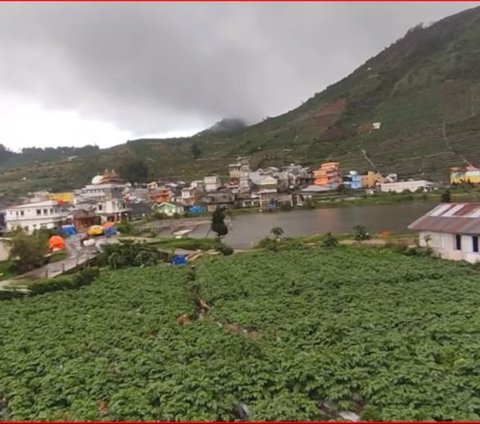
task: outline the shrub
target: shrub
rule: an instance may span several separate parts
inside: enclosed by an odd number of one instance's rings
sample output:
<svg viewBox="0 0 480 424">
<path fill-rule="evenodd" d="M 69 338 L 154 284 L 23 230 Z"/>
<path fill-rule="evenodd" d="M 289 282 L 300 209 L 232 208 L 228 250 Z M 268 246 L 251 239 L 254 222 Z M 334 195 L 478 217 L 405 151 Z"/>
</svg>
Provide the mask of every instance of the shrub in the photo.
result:
<svg viewBox="0 0 480 424">
<path fill-rule="evenodd" d="M 277 245 L 277 242 L 268 237 L 266 237 L 262 239 L 254 246 L 257 248 L 263 248 L 268 249 L 274 246 L 276 249 Z M 273 250 L 275 249 L 270 249 Z"/>
<path fill-rule="evenodd" d="M 336 247 L 338 244 L 338 239 L 330 232 L 328 232 L 325 237 L 325 238 L 322 243 L 324 247 Z"/>
<path fill-rule="evenodd" d="M 31 295 L 36 295 L 61 290 L 74 289 L 91 284 L 99 275 L 99 269 L 95 267 L 88 267 L 71 276 L 61 276 L 50 279 L 36 280 L 27 285 Z"/>
<path fill-rule="evenodd" d="M 226 256 L 232 255 L 234 253 L 234 249 L 232 247 L 225 244 L 221 242 L 220 242 L 215 245 L 215 249 L 223 255 Z"/>
<path fill-rule="evenodd" d="M 124 268 L 122 267 L 150 266 L 162 261 L 168 261 L 169 255 L 163 252 L 160 252 L 156 247 L 146 244 L 138 243 L 134 243 L 131 241 L 122 241 L 121 243 L 113 244 L 108 244 L 103 247 L 103 251 L 98 258 L 98 264 L 108 266 L 113 269 Z"/>
<path fill-rule="evenodd" d="M 354 237 L 356 241 L 361 241 L 366 240 L 370 238 L 369 234 L 366 232 L 366 228 L 364 226 L 360 225 L 357 225 L 353 227 L 354 231 Z"/>
<path fill-rule="evenodd" d="M 125 222 L 121 222 L 115 225 L 118 230 L 121 234 L 130 234 L 134 228 L 132 224 L 126 221 Z"/>
<path fill-rule="evenodd" d="M 450 203 L 451 201 L 451 195 L 450 190 L 446 189 L 441 195 L 441 203 Z"/>
<path fill-rule="evenodd" d="M 6 289 L 4 290 L 0 290 L 0 301 L 16 299 L 25 297 L 26 293 L 18 291 L 14 289 Z"/>
</svg>

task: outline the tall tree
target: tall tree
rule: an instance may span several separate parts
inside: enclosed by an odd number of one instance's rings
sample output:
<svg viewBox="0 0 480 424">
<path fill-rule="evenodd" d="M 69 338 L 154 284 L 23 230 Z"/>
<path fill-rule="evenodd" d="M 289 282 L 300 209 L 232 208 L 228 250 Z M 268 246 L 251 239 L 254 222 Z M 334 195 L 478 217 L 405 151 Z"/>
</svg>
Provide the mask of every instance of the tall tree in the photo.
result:
<svg viewBox="0 0 480 424">
<path fill-rule="evenodd" d="M 226 235 L 228 232 L 228 228 L 224 221 L 225 219 L 225 207 L 217 206 L 216 210 L 214 211 L 212 215 L 211 230 L 215 232 L 219 238 Z"/>
<path fill-rule="evenodd" d="M 9 254 L 9 258 L 17 261 L 18 270 L 21 272 L 25 272 L 40 266 L 44 264 L 44 255 L 46 254 L 48 247 L 48 239 L 44 232 L 39 232 L 33 235 L 28 235 L 22 232 L 18 232 L 11 240 L 11 249 Z"/>
</svg>

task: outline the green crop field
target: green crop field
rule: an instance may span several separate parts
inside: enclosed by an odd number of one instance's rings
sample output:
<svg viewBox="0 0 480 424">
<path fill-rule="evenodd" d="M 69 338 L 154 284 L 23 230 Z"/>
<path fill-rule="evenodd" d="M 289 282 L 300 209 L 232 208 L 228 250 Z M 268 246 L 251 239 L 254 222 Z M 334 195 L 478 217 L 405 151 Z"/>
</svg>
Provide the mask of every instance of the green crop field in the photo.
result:
<svg viewBox="0 0 480 424">
<path fill-rule="evenodd" d="M 104 272 L 91 286 L 0 303 L 0 418 L 11 420 L 309 420 L 341 419 L 340 411 L 353 411 L 366 420 L 480 420 L 480 271 L 469 265 L 427 258 L 406 256 L 384 249 L 353 247 L 287 249 L 278 252 L 258 251 L 231 256 L 202 259 L 196 266 L 194 284 L 188 267 L 157 266 Z M 209 305 L 209 311 L 195 321 L 194 293 Z M 176 318 L 188 313 L 192 322 L 182 327 Z"/>
</svg>

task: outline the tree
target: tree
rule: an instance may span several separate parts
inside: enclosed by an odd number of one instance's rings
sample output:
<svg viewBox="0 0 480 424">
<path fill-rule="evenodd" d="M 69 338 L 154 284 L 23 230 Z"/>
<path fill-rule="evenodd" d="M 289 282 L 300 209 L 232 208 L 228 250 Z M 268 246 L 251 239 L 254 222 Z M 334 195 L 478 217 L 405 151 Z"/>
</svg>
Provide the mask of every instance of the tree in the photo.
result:
<svg viewBox="0 0 480 424">
<path fill-rule="evenodd" d="M 196 142 L 194 142 L 191 147 L 192 154 L 194 159 L 197 159 L 201 154 L 202 153 Z"/>
<path fill-rule="evenodd" d="M 275 227 L 271 229 L 271 234 L 276 238 L 274 239 L 279 240 L 284 233 L 284 230 L 280 227 Z"/>
<path fill-rule="evenodd" d="M 450 190 L 446 189 L 441 195 L 441 203 L 450 203 L 451 201 L 451 195 Z"/>
<path fill-rule="evenodd" d="M 226 235 L 228 232 L 228 228 L 224 221 L 225 219 L 225 207 L 217 206 L 216 210 L 212 213 L 212 215 L 211 230 L 215 232 L 219 238 Z"/>
<path fill-rule="evenodd" d="M 148 181 L 149 175 L 149 171 L 148 167 L 146 163 L 143 159 L 139 158 L 131 157 L 127 157 L 122 162 L 119 167 L 119 173 L 123 178 L 131 183 L 142 182 Z"/>
<path fill-rule="evenodd" d="M 45 254 L 48 249 L 48 238 L 43 234 L 39 233 L 32 235 L 28 235 L 22 232 L 18 232 L 12 239 L 11 244 L 11 249 L 9 255 L 9 259 L 17 261 L 17 267 L 20 272 L 25 272 L 43 265 L 45 260 Z"/>
</svg>

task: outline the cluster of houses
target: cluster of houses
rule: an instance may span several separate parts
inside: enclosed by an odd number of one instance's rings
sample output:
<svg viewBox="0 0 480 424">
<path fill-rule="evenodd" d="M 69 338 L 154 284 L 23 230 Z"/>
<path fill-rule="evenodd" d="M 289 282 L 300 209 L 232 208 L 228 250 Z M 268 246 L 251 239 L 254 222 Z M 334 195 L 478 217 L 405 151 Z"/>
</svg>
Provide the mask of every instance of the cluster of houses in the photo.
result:
<svg viewBox="0 0 480 424">
<path fill-rule="evenodd" d="M 326 162 L 321 165 L 319 169 L 313 172 L 314 178 L 314 186 L 306 188 L 312 190 L 319 187 L 325 191 L 333 189 L 337 189 L 341 186 L 355 190 L 363 189 L 373 191 L 401 193 L 407 191 L 414 192 L 420 190 L 428 191 L 434 187 L 434 183 L 426 180 L 414 180 L 412 179 L 399 181 L 397 174 L 389 174 L 384 176 L 378 172 L 369 171 L 362 175 L 353 170 L 348 172 L 348 174 L 342 174 L 339 162 Z"/>
<path fill-rule="evenodd" d="M 263 210 L 287 206 L 301 205 L 308 200 L 331 195 L 333 191 L 345 188 L 353 190 L 386 191 L 401 192 L 408 190 L 413 191 L 430 189 L 434 184 L 424 180 L 399 181 L 395 174 L 384 176 L 377 172 L 370 172 L 360 176 L 355 170 L 343 175 L 338 162 L 326 162 L 312 172 L 309 168 L 294 164 L 279 168 L 274 167 L 252 170 L 247 157 L 239 157 L 237 161 L 228 165 L 228 178 L 224 181 L 217 175 L 211 175 L 187 183 L 182 181 L 168 182 L 155 181 L 144 185 L 125 183 L 114 170 L 107 170 L 101 175 L 95 176 L 87 186 L 69 193 L 54 193 L 42 192 L 36 193 L 26 203 L 9 207 L 3 212 L 4 226 L 8 232 L 19 227 L 30 233 L 41 228 L 55 228 L 62 224 L 74 225 L 79 231 L 92 225 L 143 218 L 153 212 L 166 216 L 180 216 L 186 213 L 195 214 L 214 211 L 218 206 L 230 208 L 256 207 Z"/>
</svg>

